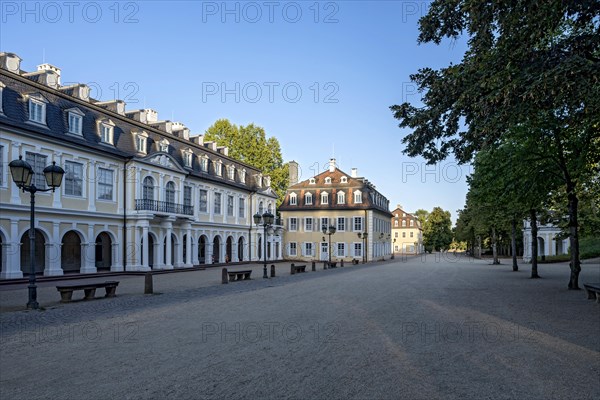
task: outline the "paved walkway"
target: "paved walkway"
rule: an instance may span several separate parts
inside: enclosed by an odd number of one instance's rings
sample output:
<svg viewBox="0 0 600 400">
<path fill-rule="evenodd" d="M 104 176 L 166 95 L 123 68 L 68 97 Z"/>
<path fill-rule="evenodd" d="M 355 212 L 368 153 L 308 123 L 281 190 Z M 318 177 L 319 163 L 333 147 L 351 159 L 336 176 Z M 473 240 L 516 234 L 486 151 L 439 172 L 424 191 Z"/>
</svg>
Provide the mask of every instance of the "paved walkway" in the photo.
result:
<svg viewBox="0 0 600 400">
<path fill-rule="evenodd" d="M 543 279 L 529 280 L 529 265 L 522 265 L 519 272 L 511 272 L 510 263 L 492 267 L 488 261 L 430 256 L 290 276 L 288 272 L 273 280 L 257 279 L 220 286 L 220 271 L 202 271 L 158 276 L 154 287 L 163 295 L 143 296 L 143 277 L 131 277 L 118 298 L 58 305 L 43 302 L 47 310 L 0 313 L 0 398 L 13 399 L 46 398 L 112 398 L 139 399 L 173 398 L 402 399 L 600 399 L 600 307 L 581 291 L 567 291 L 568 264 L 540 264 L 539 271 Z M 584 263 L 580 281 L 600 281 L 600 265 Z M 25 288 L 9 293 L 2 287 L 0 299 L 26 298 Z M 42 290 L 54 291 L 50 303 L 58 296 L 53 286 Z"/>
</svg>

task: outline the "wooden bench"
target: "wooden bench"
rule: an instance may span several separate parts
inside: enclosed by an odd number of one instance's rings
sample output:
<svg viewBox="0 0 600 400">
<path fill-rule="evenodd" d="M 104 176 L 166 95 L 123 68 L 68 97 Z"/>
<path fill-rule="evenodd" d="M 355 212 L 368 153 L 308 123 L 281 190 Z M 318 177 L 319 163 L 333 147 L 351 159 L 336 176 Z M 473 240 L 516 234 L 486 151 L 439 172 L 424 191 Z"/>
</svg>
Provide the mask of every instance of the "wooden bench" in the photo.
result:
<svg viewBox="0 0 600 400">
<path fill-rule="evenodd" d="M 252 270 L 243 270 L 241 271 L 229 271 L 227 272 L 228 276 L 228 280 L 231 281 L 250 280 L 251 276 Z"/>
<path fill-rule="evenodd" d="M 302 273 L 306 272 L 306 265 L 299 265 L 291 264 L 291 268 L 290 269 L 291 275 L 293 275 L 297 273 Z"/>
<path fill-rule="evenodd" d="M 600 303 L 600 283 L 596 283 L 592 284 L 584 284 L 584 287 L 587 293 L 587 298 L 590 299 L 595 299 L 597 303 Z"/>
<path fill-rule="evenodd" d="M 55 286 L 60 293 L 61 297 L 61 302 L 64 303 L 72 301 L 73 291 L 82 290 L 84 291 L 84 300 L 89 300 L 95 298 L 95 293 L 96 289 L 101 288 L 105 288 L 105 297 L 116 297 L 116 289 L 119 283 L 118 281 L 107 281 L 102 283 L 94 283 L 75 285 L 71 285 Z"/>
</svg>

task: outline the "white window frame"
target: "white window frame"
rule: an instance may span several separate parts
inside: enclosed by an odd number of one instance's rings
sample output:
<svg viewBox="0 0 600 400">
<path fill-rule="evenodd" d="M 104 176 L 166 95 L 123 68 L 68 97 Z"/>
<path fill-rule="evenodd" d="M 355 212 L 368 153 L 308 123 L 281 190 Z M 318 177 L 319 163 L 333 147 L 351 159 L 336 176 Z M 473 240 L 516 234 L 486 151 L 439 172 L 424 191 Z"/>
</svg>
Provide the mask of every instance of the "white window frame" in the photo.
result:
<svg viewBox="0 0 600 400">
<path fill-rule="evenodd" d="M 43 173 L 43 170 L 47 165 L 48 156 L 34 151 L 26 151 L 25 156 L 25 161 L 31 165 L 34 170 L 34 174 L 31 180 L 31 184 L 33 184 L 39 189 L 44 189 L 47 187 L 45 177 Z"/>
<path fill-rule="evenodd" d="M 214 194 L 213 209 L 213 213 L 216 215 L 221 215 L 222 213 L 222 194 L 217 192 Z"/>
<path fill-rule="evenodd" d="M 295 242 L 290 242 L 289 245 L 289 256 L 297 256 L 297 243 Z"/>
<path fill-rule="evenodd" d="M 337 204 L 345 204 L 345 192 L 343 191 L 339 191 L 337 194 Z"/>
<path fill-rule="evenodd" d="M 346 218 L 344 217 L 337 217 L 336 222 L 336 230 L 339 232 L 345 232 L 346 230 Z"/>
<path fill-rule="evenodd" d="M 227 216 L 232 217 L 234 216 L 235 204 L 234 196 L 232 195 L 227 195 Z"/>
<path fill-rule="evenodd" d="M 156 196 L 155 195 L 155 181 L 153 177 L 149 175 L 146 175 L 142 181 L 142 199 L 145 200 L 154 201 Z M 146 182 L 150 182 L 152 183 L 151 187 L 150 185 L 146 185 Z M 151 197 L 146 195 L 150 192 L 151 196 Z"/>
<path fill-rule="evenodd" d="M 290 196 L 290 205 L 297 205 L 297 197 L 296 193 L 291 193 Z"/>
<path fill-rule="evenodd" d="M 328 229 L 330 224 L 329 222 L 329 218 L 327 217 L 321 217 L 319 221 L 320 223 L 320 230 L 322 233 L 323 228 Z"/>
<path fill-rule="evenodd" d="M 407 226 L 406 221 L 407 220 L 402 220 L 402 226 L 403 228 Z"/>
<path fill-rule="evenodd" d="M 414 220 L 410 220 L 409 225 L 410 227 L 414 227 Z"/>
<path fill-rule="evenodd" d="M 331 184 L 332 182 L 332 181 L 331 177 L 326 177 L 324 183 L 327 184 Z"/>
<path fill-rule="evenodd" d="M 340 182 L 343 183 L 347 183 L 348 181 L 346 176 L 342 176 Z"/>
<path fill-rule="evenodd" d="M 306 193 L 305 194 L 305 201 L 304 199 L 305 205 L 313 205 L 313 197 L 312 193 L 308 192 Z"/>
<path fill-rule="evenodd" d="M 314 257 L 315 251 L 315 249 L 313 245 L 313 242 L 304 242 L 304 255 L 307 256 Z"/>
<path fill-rule="evenodd" d="M 312 217 L 305 217 L 304 220 L 304 231 L 307 232 L 313 232 L 314 228 L 314 218 Z M 310 229 L 308 229 L 309 227 L 310 225 Z"/>
<path fill-rule="evenodd" d="M 316 182 L 315 178 L 310 178 L 309 180 L 309 184 L 316 184 Z"/>
<path fill-rule="evenodd" d="M 358 190 L 354 192 L 354 204 L 361 204 L 362 202 L 362 192 Z"/>
<path fill-rule="evenodd" d="M 40 95 L 33 95 L 29 96 L 28 107 L 28 117 L 29 121 L 38 124 L 47 125 L 46 120 L 46 109 L 47 101 Z M 40 111 L 34 111 L 38 109 Z"/>
<path fill-rule="evenodd" d="M 183 155 L 184 167 L 191 168 L 192 168 L 193 156 L 193 152 L 191 149 L 187 148 L 188 149 L 183 150 Z"/>
<path fill-rule="evenodd" d="M 208 213 L 209 209 L 208 207 L 209 201 L 208 190 L 206 189 L 201 189 L 203 188 L 199 189 L 198 208 L 199 212 L 204 213 Z M 203 203 L 204 200 L 204 207 L 202 207 Z"/>
<path fill-rule="evenodd" d="M 84 113 L 77 108 L 67 109 L 67 124 L 68 126 L 67 133 L 79 136 L 83 136 L 83 121 Z M 74 125 L 71 121 L 78 121 L 78 123 Z"/>
<path fill-rule="evenodd" d="M 245 198 L 241 197 L 239 198 L 238 199 L 238 217 L 241 218 L 245 218 Z"/>
<path fill-rule="evenodd" d="M 241 183 L 246 183 L 246 173 L 247 175 L 246 169 L 243 169 L 239 172 L 240 178 Z"/>
<path fill-rule="evenodd" d="M 147 153 L 147 140 L 148 136 L 147 133 L 143 132 L 134 132 L 136 152 L 140 153 L 145 154 Z"/>
<path fill-rule="evenodd" d="M 345 257 L 346 255 L 346 243 L 344 242 L 337 242 L 336 249 L 336 257 Z M 340 255 L 340 246 L 342 250 L 341 253 Z"/>
<path fill-rule="evenodd" d="M 193 204 L 193 190 L 192 186 L 186 185 L 184 185 L 183 190 L 183 205 L 191 207 Z"/>
<path fill-rule="evenodd" d="M 200 157 L 200 167 L 201 171 L 207 173 L 209 168 L 209 158 L 205 155 L 201 156 Z"/>
<path fill-rule="evenodd" d="M 114 202 L 115 196 L 115 185 L 114 181 L 115 177 L 113 169 L 99 167 L 98 169 L 97 178 L 96 189 L 97 197 L 96 195 L 98 201 L 107 201 Z M 111 199 L 101 197 L 102 192 L 101 188 L 110 186 L 108 182 L 103 182 L 104 176 L 111 176 L 110 182 L 111 194 Z"/>
<path fill-rule="evenodd" d="M 4 114 L 3 107 L 3 89 L 5 88 L 5 84 L 4 83 L 0 81 L 0 114 Z"/>
<path fill-rule="evenodd" d="M 164 202 L 172 204 L 176 204 L 177 200 L 177 188 L 175 184 L 172 180 L 169 180 L 165 185 L 165 192 Z"/>
<path fill-rule="evenodd" d="M 358 217 L 354 216 L 356 217 L 352 217 L 352 226 L 353 232 L 363 232 L 364 230 L 364 218 L 362 217 Z M 358 229 L 357 230 L 357 225 L 360 225 L 360 228 Z"/>
<path fill-rule="evenodd" d="M 168 153 L 168 148 L 170 144 L 168 140 L 165 138 L 164 138 L 158 142 L 159 151 L 162 152 Z"/>
<path fill-rule="evenodd" d="M 231 180 L 235 180 L 235 166 L 231 165 L 227 167 L 228 171 L 228 178 Z"/>
<path fill-rule="evenodd" d="M 354 242 L 352 248 L 352 256 L 355 257 L 363 257 L 364 250 L 363 247 L 363 243 L 361 242 Z M 359 249 L 359 253 L 357 255 L 357 249 Z"/>
<path fill-rule="evenodd" d="M 218 176 L 222 176 L 222 162 L 221 160 L 217 160 L 215 163 L 215 174 Z"/>
<path fill-rule="evenodd" d="M 298 218 L 296 217 L 290 217 L 289 220 L 289 230 L 290 232 L 294 232 L 298 231 Z"/>
<path fill-rule="evenodd" d="M 321 203 L 319 204 L 324 205 L 328 205 L 329 203 L 329 193 L 327 192 L 322 192 L 320 197 Z"/>
<path fill-rule="evenodd" d="M 112 145 L 114 145 L 114 123 L 111 123 L 113 122 L 109 120 L 107 121 L 101 121 L 99 124 L 100 137 L 101 143 Z"/>
<path fill-rule="evenodd" d="M 78 162 L 70 160 L 66 160 L 64 169 L 65 171 L 63 187 L 64 185 L 63 195 L 76 198 L 85 198 L 84 171 L 84 167 L 83 163 Z M 71 180 L 79 183 L 81 194 L 67 193 L 68 183 L 70 176 L 70 171 L 69 165 L 76 166 L 80 169 L 80 175 Z M 72 187 L 75 188 L 75 182 Z"/>
</svg>

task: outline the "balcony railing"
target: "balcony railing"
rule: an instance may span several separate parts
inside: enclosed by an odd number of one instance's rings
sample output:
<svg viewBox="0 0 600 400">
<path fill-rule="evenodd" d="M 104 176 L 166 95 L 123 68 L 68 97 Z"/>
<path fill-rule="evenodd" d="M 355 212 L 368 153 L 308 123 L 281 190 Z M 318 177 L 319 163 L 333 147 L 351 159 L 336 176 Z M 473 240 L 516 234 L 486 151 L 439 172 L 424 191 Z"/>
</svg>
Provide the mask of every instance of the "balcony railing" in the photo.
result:
<svg viewBox="0 0 600 400">
<path fill-rule="evenodd" d="M 193 206 L 174 203 L 162 201 L 143 199 L 136 199 L 135 204 L 135 209 L 139 211 L 151 211 L 170 214 L 193 215 L 194 213 Z"/>
</svg>

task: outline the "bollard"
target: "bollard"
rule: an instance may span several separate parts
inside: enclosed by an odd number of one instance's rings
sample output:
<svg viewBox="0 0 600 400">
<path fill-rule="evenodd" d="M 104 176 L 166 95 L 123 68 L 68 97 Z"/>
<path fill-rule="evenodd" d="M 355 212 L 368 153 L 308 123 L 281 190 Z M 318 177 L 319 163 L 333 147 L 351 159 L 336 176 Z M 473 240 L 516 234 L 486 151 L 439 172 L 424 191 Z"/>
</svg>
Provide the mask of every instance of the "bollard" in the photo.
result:
<svg viewBox="0 0 600 400">
<path fill-rule="evenodd" d="M 326 270 L 327 268 L 327 263 L 325 260 L 323 263 L 323 269 Z"/>
<path fill-rule="evenodd" d="M 145 281 L 144 294 L 153 294 L 153 277 L 152 272 L 146 272 L 145 277 Z"/>
<path fill-rule="evenodd" d="M 344 261 L 343 258 L 340 262 L 340 267 L 344 267 Z"/>
<path fill-rule="evenodd" d="M 271 278 L 275 277 L 276 275 L 275 270 L 275 266 L 273 263 L 271 266 L 271 275 L 270 273 Z"/>
<path fill-rule="evenodd" d="M 222 268 L 222 284 L 228 284 L 229 282 L 228 277 L 228 273 L 227 268 Z"/>
<path fill-rule="evenodd" d="M 316 265 L 315 261 L 312 261 L 312 271 L 315 272 L 316 270 Z"/>
<path fill-rule="evenodd" d="M 293 275 L 295 274 L 295 270 L 294 268 L 295 264 L 293 262 L 290 267 L 290 274 Z"/>
</svg>

